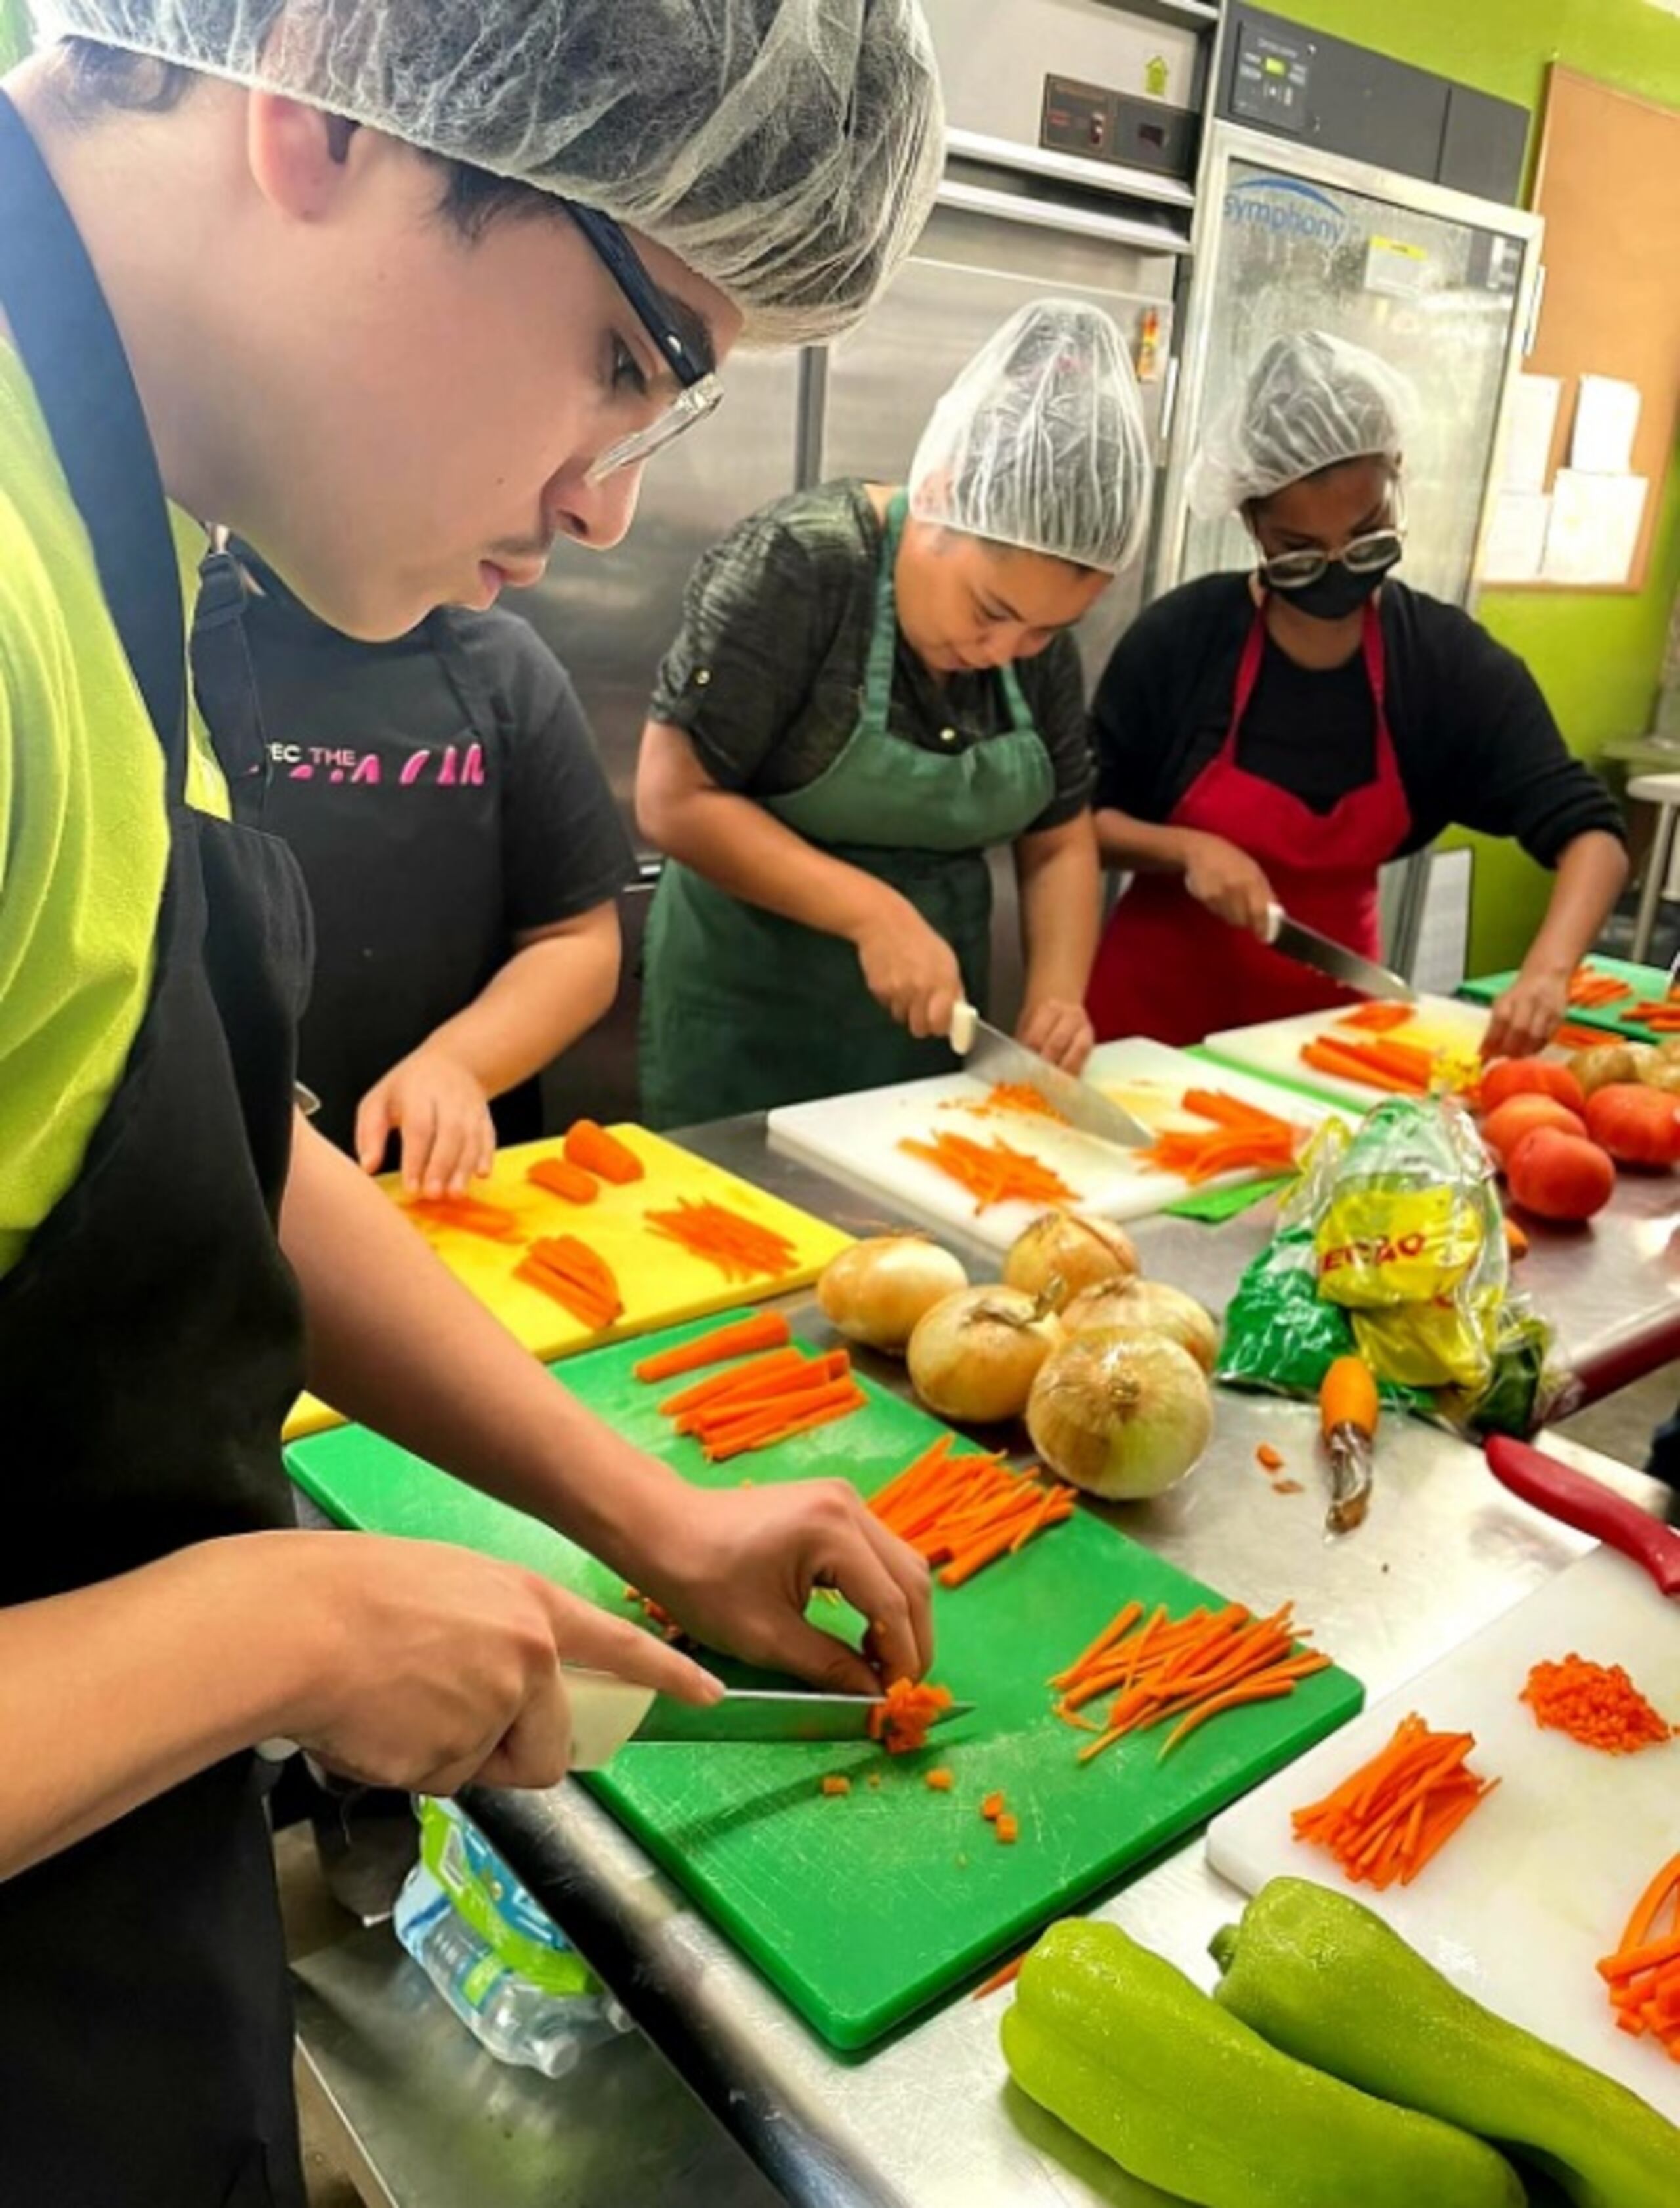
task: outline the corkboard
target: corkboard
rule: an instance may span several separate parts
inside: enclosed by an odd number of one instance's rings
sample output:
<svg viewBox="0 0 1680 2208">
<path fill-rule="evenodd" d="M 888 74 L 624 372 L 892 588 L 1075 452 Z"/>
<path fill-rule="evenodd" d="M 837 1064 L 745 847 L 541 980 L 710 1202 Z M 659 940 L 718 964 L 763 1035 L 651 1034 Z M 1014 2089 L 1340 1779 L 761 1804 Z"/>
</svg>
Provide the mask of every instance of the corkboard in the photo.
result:
<svg viewBox="0 0 1680 2208">
<path fill-rule="evenodd" d="M 1618 91 L 1555 64 L 1549 79 L 1533 205 L 1545 219 L 1544 299 L 1535 351 L 1524 367 L 1565 381 L 1548 479 L 1567 456 L 1581 375 L 1593 373 L 1636 384 L 1643 400 L 1631 467 L 1650 482 L 1641 534 L 1628 582 L 1596 588 L 1628 595 L 1642 589 L 1680 416 L 1680 111 Z M 1515 587 L 1581 590 L 1581 585 L 1531 584 Z"/>
</svg>

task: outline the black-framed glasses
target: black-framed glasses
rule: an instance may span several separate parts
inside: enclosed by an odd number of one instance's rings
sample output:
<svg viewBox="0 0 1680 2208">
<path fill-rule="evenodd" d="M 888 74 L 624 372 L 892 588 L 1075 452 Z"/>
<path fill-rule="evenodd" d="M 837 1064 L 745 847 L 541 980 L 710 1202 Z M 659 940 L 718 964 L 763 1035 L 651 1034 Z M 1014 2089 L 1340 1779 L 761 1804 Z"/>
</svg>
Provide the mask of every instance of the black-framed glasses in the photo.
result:
<svg viewBox="0 0 1680 2208">
<path fill-rule="evenodd" d="M 597 456 L 586 472 L 591 484 L 624 468 L 641 463 L 714 411 L 722 401 L 723 389 L 711 362 L 679 327 L 666 297 L 646 269 L 619 224 L 597 209 L 567 200 L 567 211 L 619 288 L 681 387 L 676 399 L 657 419 L 617 441 Z"/>
</svg>

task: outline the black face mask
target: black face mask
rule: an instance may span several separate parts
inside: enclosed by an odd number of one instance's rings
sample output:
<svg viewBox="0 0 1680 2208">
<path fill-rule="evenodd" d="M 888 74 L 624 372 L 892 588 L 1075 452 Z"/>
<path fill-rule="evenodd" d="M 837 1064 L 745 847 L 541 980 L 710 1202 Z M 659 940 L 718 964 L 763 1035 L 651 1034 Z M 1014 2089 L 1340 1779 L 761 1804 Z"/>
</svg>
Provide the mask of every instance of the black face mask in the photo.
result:
<svg viewBox="0 0 1680 2208">
<path fill-rule="evenodd" d="M 1307 586 L 1276 592 L 1278 600 L 1315 619 L 1338 621 L 1360 609 L 1377 590 L 1389 571 L 1387 567 L 1359 572 L 1350 569 L 1341 559 L 1330 560 L 1323 574 Z"/>
</svg>

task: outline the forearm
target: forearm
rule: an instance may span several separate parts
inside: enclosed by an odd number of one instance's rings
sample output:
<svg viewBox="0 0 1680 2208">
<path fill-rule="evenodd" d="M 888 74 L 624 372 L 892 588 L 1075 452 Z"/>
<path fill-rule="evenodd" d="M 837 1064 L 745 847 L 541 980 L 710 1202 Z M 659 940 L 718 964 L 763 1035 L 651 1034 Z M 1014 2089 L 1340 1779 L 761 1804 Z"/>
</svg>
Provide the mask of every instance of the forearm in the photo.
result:
<svg viewBox="0 0 1680 2208">
<path fill-rule="evenodd" d="M 143 1569 L 51 1599 L 0 1611 L 0 1878 L 65 1847 L 237 1749 L 293 1726 L 308 1654 L 296 1593 L 305 1567 L 297 1545 L 317 1537 L 281 1533 L 211 1542 L 179 1551 Z"/>
<path fill-rule="evenodd" d="M 1627 855 L 1619 839 L 1605 831 L 1593 831 L 1575 837 L 1560 854 L 1547 912 L 1521 965 L 1525 977 L 1550 973 L 1570 975 L 1598 937 L 1627 879 Z"/>
<path fill-rule="evenodd" d="M 303 1286 L 307 1317 L 309 1385 L 337 1409 L 496 1497 L 549 1521 L 627 1575 L 659 1533 L 662 1507 L 681 1485 L 669 1472 L 626 1443 L 578 1403 L 455 1280 L 402 1215 L 348 1160 L 300 1123 L 281 1220 L 281 1241 Z"/>
<path fill-rule="evenodd" d="M 1114 808 L 1101 808 L 1093 817 L 1101 862 L 1106 866 L 1132 871 L 1183 873 L 1188 864 L 1195 831 L 1143 821 Z"/>
<path fill-rule="evenodd" d="M 867 872 L 822 851 L 752 800 L 718 789 L 687 800 L 662 842 L 668 853 L 733 896 L 818 931 L 853 941 L 897 893 Z"/>
<path fill-rule="evenodd" d="M 472 1002 L 433 1032 L 420 1049 L 443 1053 L 470 1072 L 489 1096 L 497 1096 L 539 1072 L 599 1020 L 611 1005 L 618 986 L 621 954 L 616 915 L 607 906 L 601 915 L 606 925 L 547 937 L 517 950 Z"/>
<path fill-rule="evenodd" d="M 1024 998 L 1029 1006 L 1045 999 L 1083 1000 L 1099 939 L 1101 921 L 1101 880 L 1095 835 L 1090 816 L 1083 814 L 1055 831 L 1020 839 L 1016 853 L 1025 971 Z"/>
</svg>

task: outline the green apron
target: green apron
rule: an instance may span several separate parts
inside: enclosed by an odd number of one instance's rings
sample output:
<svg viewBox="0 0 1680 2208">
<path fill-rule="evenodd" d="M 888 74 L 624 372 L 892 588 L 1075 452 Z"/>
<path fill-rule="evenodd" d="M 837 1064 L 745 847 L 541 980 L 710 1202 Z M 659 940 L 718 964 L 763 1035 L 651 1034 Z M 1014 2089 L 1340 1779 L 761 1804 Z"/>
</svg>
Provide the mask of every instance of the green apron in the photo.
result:
<svg viewBox="0 0 1680 2208">
<path fill-rule="evenodd" d="M 854 945 L 732 897 L 681 863 L 666 864 L 651 910 L 645 947 L 640 1053 L 644 1117 L 655 1128 L 711 1119 L 939 1073 L 957 1063 L 945 1039 L 916 1040 L 870 995 Z M 760 801 L 810 843 L 897 889 L 957 953 L 969 999 L 983 1005 L 987 999 L 992 895 L 987 850 L 1015 839 L 1042 813 L 1054 794 L 1054 771 L 1011 665 L 999 669 L 1011 720 L 1006 732 L 960 749 L 932 751 L 891 735 L 887 728 L 897 634 L 893 574 L 907 505 L 901 492 L 888 507 L 861 717 L 843 747 L 820 775 L 802 789 Z"/>
</svg>

